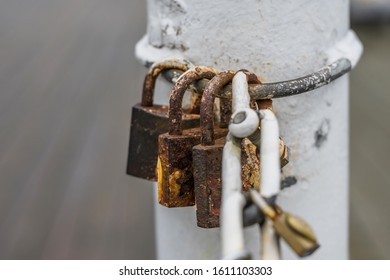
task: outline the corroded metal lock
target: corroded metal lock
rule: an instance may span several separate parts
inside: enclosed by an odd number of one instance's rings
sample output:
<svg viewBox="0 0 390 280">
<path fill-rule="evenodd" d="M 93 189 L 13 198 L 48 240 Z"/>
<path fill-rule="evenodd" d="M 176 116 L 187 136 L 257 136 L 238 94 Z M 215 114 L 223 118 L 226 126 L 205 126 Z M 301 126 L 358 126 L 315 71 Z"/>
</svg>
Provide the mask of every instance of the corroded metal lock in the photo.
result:
<svg viewBox="0 0 390 280">
<path fill-rule="evenodd" d="M 222 87 L 231 82 L 235 74 L 235 71 L 225 71 L 217 75 L 212 79 L 204 90 L 201 105 L 201 144 L 192 148 L 193 160 L 193 167 L 195 195 L 197 219 L 197 226 L 205 228 L 219 227 L 219 218 L 221 202 L 221 193 L 222 187 L 221 176 L 221 172 L 223 149 L 225 142 L 225 137 L 215 140 L 215 135 L 221 131 L 224 137 L 228 131 L 226 128 L 220 128 L 220 125 L 214 126 L 213 105 L 214 105 L 215 95 Z M 221 109 L 221 119 L 223 122 L 225 111 Z"/>
<path fill-rule="evenodd" d="M 184 93 L 191 83 L 203 78 L 211 79 L 218 73 L 215 69 L 207 67 L 194 67 L 183 74 L 176 83 L 172 91 L 170 99 L 169 116 L 169 132 L 159 136 L 159 150 L 158 165 L 157 169 L 158 173 L 158 199 L 160 204 L 169 207 L 181 207 L 194 205 L 195 201 L 194 192 L 193 163 L 192 154 L 192 147 L 200 143 L 201 134 L 199 128 L 182 130 L 182 111 L 181 107 Z M 217 135 L 218 138 L 223 135 Z"/>
<path fill-rule="evenodd" d="M 168 132 L 168 106 L 162 105 L 153 105 L 153 99 L 155 83 L 158 76 L 163 70 L 174 69 L 184 71 L 188 70 L 188 66 L 177 60 L 173 59 L 157 63 L 152 65 L 149 72 L 146 76 L 143 85 L 142 102 L 137 104 L 132 108 L 131 125 L 131 133 L 129 141 L 129 145 L 127 167 L 127 174 L 150 180 L 157 180 L 155 173 L 158 153 L 158 135 Z M 182 127 L 185 128 L 197 127 L 199 124 L 199 115 L 189 114 L 184 114 L 183 118 Z"/>
<path fill-rule="evenodd" d="M 224 138 L 214 141 L 214 130 L 226 127 L 226 116 L 231 116 L 231 103 L 225 101 L 221 102 L 221 118 L 220 128 L 215 128 L 211 117 L 205 118 L 207 112 L 211 112 L 214 99 L 214 95 L 219 91 L 227 84 L 231 82 L 236 72 L 234 71 L 225 71 L 214 77 L 209 83 L 204 92 L 201 105 L 201 109 L 205 114 L 201 116 L 202 144 L 198 145 L 193 148 L 195 191 L 197 211 L 197 223 L 199 227 L 208 228 L 219 227 L 219 219 L 221 202 L 222 176 L 221 168 L 224 143 Z M 252 177 L 252 172 L 241 170 L 246 174 L 242 176 L 243 186 L 247 185 L 251 185 Z M 249 83 L 260 83 L 256 75 L 243 69 Z M 252 145 L 254 149 L 250 155 L 244 156 L 248 159 L 251 155 L 256 157 L 256 148 Z"/>
</svg>

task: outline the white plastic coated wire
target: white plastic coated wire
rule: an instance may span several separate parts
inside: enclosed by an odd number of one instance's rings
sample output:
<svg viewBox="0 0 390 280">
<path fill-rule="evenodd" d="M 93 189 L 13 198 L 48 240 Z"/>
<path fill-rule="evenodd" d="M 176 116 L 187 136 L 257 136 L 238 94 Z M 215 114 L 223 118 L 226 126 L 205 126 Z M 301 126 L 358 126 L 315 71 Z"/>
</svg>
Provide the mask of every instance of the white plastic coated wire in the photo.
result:
<svg viewBox="0 0 390 280">
<path fill-rule="evenodd" d="M 223 188 L 222 195 L 222 200 L 220 220 L 222 247 L 222 259 L 240 259 L 246 256 L 243 228 L 243 222 L 242 211 L 245 201 L 241 189 L 242 184 L 241 177 L 241 140 L 235 138 L 229 133 L 226 138 L 226 142 L 223 150 L 222 179 Z"/>
<path fill-rule="evenodd" d="M 245 247 L 243 228 L 243 222 L 242 211 L 245 201 L 241 190 L 242 186 L 241 175 L 241 139 L 234 137 L 230 131 L 226 138 L 226 142 L 223 150 L 222 167 L 222 199 L 220 220 L 222 247 L 222 259 L 237 259 L 244 258 L 247 254 Z M 235 75 L 232 82 L 233 86 L 233 97 L 232 101 L 233 107 L 233 111 L 249 108 L 250 100 L 249 94 L 247 88 L 247 82 L 245 74 L 240 72 Z"/>
<path fill-rule="evenodd" d="M 222 175 L 222 182 L 223 186 L 221 212 L 221 225 L 222 255 L 224 259 L 234 259 L 241 258 L 247 254 L 245 247 L 243 230 L 242 213 L 243 206 L 245 201 L 241 191 L 242 186 L 241 175 L 241 138 L 249 136 L 255 132 L 259 125 L 259 118 L 256 112 L 249 107 L 250 98 L 248 91 L 248 86 L 245 74 L 240 72 L 235 75 L 232 82 L 233 96 L 233 111 L 232 120 L 237 120 L 229 125 L 229 133 L 227 137 L 223 152 Z M 261 195 L 267 198 L 277 195 L 280 190 L 280 170 L 279 147 L 279 129 L 277 120 L 274 114 L 271 110 L 260 110 L 261 127 L 260 148 L 261 174 L 265 175 L 260 177 L 261 187 Z M 262 245 L 260 254 L 263 259 L 280 259 L 280 249 L 278 237 L 274 229 L 272 220 L 267 219 L 261 228 L 261 241 Z"/>
<path fill-rule="evenodd" d="M 279 129 L 277 119 L 273 112 L 268 109 L 260 110 L 260 119 L 261 117 L 260 125 L 261 129 L 260 146 L 260 185 L 261 187 L 260 192 L 263 197 L 268 198 L 277 195 L 280 191 L 280 169 L 279 146 Z M 261 257 L 266 260 L 277 259 L 281 259 L 279 239 L 273 227 L 273 221 L 267 217 L 261 228 Z"/>
</svg>

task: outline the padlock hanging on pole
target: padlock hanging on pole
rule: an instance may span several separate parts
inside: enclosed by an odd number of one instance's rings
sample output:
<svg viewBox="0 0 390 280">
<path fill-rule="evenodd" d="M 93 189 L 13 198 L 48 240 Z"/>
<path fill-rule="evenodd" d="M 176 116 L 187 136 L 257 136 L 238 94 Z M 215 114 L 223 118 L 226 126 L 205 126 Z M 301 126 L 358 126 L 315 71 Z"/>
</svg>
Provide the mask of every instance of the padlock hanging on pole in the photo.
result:
<svg viewBox="0 0 390 280">
<path fill-rule="evenodd" d="M 155 181 L 157 180 L 155 171 L 157 162 L 158 150 L 158 136 L 168 131 L 169 125 L 168 106 L 164 105 L 155 105 L 153 102 L 154 90 L 157 77 L 165 70 L 173 69 L 183 71 L 189 70 L 187 64 L 176 59 L 168 59 L 152 65 L 144 80 L 142 95 L 142 102 L 135 105 L 132 110 L 127 166 L 127 174 L 144 179 Z M 185 129 L 199 126 L 199 115 L 184 113 L 183 116 L 182 127 Z"/>
<path fill-rule="evenodd" d="M 199 144 L 201 136 L 200 128 L 188 129 L 184 130 L 182 126 L 182 105 L 183 95 L 192 82 L 205 78 L 211 79 L 218 73 L 215 69 L 208 67 L 201 67 L 197 66 L 189 70 L 182 75 L 176 83 L 171 93 L 169 111 L 169 132 L 159 136 L 158 168 L 157 166 L 158 176 L 158 200 L 160 204 L 169 207 L 180 207 L 195 205 L 192 151 L 192 147 Z M 227 133 L 222 130 L 216 134 L 217 139 Z"/>
<path fill-rule="evenodd" d="M 211 228 L 219 226 L 219 217 L 221 198 L 221 177 L 222 155 L 225 139 L 224 137 L 215 140 L 215 130 L 222 130 L 226 136 L 227 132 L 227 128 L 220 128 L 220 124 L 214 125 L 214 116 L 213 112 L 215 97 L 215 93 L 219 91 L 222 87 L 231 82 L 235 74 L 235 71 L 224 71 L 212 78 L 203 92 L 201 103 L 201 116 L 200 120 L 201 138 L 201 144 L 192 147 L 194 182 L 194 187 L 196 207 L 197 225 L 204 228 Z M 221 109 L 221 120 L 225 119 L 222 114 L 227 112 Z"/>
<path fill-rule="evenodd" d="M 233 80 L 236 71 L 224 71 L 214 77 L 208 84 L 203 93 L 201 105 L 201 143 L 193 148 L 193 163 L 195 190 L 196 205 L 197 211 L 197 226 L 205 228 L 210 228 L 219 227 L 219 220 L 221 200 L 222 180 L 221 181 L 222 174 L 221 170 L 222 162 L 223 147 L 226 139 L 222 138 L 215 140 L 215 131 L 220 130 L 221 126 L 215 126 L 212 112 L 216 93 Z M 245 71 L 248 81 L 252 83 L 259 83 L 257 76 L 249 72 Z M 225 110 L 221 110 L 221 120 L 226 119 Z M 224 101 L 223 105 L 231 109 L 231 105 Z M 243 181 L 249 180 L 244 176 Z"/>
</svg>

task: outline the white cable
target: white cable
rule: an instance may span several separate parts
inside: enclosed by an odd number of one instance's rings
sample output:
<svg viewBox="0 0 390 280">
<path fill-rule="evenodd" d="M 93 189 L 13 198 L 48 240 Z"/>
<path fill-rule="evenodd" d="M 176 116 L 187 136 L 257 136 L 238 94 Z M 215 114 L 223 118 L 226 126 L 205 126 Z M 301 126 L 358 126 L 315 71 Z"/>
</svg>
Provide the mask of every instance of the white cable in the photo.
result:
<svg viewBox="0 0 390 280">
<path fill-rule="evenodd" d="M 233 136 L 240 138 L 248 137 L 255 132 L 259 125 L 259 119 L 256 112 L 250 108 L 250 96 L 248 90 L 248 84 L 246 75 L 242 72 L 238 72 L 233 78 L 232 83 L 232 110 L 233 112 L 229 126 L 229 132 L 231 132 Z"/>
<path fill-rule="evenodd" d="M 274 227 L 273 226 L 273 221 L 268 218 L 267 217 L 261 227 L 261 252 L 260 250 L 261 259 L 266 260 L 277 260 L 281 259 L 280 250 L 279 238 L 275 231 Z"/>
<path fill-rule="evenodd" d="M 238 72 L 233 78 L 232 83 L 232 111 L 233 113 L 241 109 L 249 108 L 250 106 L 250 96 L 248 90 L 248 84 L 246 75 L 242 72 Z"/>
<path fill-rule="evenodd" d="M 261 170 L 260 175 L 260 185 L 261 187 L 260 192 L 263 197 L 268 198 L 278 194 L 280 191 L 280 168 L 279 145 L 279 129 L 277 120 L 273 112 L 268 109 L 260 110 L 261 126 L 260 149 L 260 166 Z M 262 243 L 261 257 L 265 260 L 280 259 L 280 249 L 278 237 L 273 226 L 273 221 L 267 217 L 261 228 L 261 245 Z"/>
<path fill-rule="evenodd" d="M 264 174 L 260 176 L 261 194 L 267 198 L 276 195 L 280 192 L 280 169 L 279 132 L 279 128 L 277 120 L 273 112 L 270 109 L 260 110 L 261 124 L 260 151 L 260 166 L 261 170 L 260 174 Z"/>
<path fill-rule="evenodd" d="M 233 259 L 242 257 L 246 254 L 243 230 L 242 211 L 245 201 L 241 191 L 242 187 L 241 172 L 241 138 L 250 136 L 258 129 L 259 123 L 259 119 L 257 113 L 249 107 L 250 99 L 246 77 L 244 73 L 240 72 L 235 75 L 232 82 L 233 94 L 233 111 L 232 118 L 223 152 L 222 167 L 222 179 L 223 189 L 222 194 L 221 215 L 220 219 L 221 223 L 222 255 L 224 259 Z M 279 131 L 277 119 L 270 109 L 260 110 L 261 124 L 260 151 L 260 162 L 261 170 L 260 174 L 265 174 L 260 179 L 262 196 L 268 198 L 278 194 L 280 190 L 280 169 L 279 146 Z M 262 233 L 262 248 L 261 255 L 263 259 L 280 259 L 280 251 L 278 238 L 274 230 L 272 220 L 267 218 L 261 229 Z"/>
<path fill-rule="evenodd" d="M 229 132 L 227 137 L 223 152 L 222 165 L 222 181 L 223 185 L 220 221 L 222 245 L 222 255 L 223 259 L 237 259 L 246 254 L 243 230 L 242 211 L 245 201 L 241 191 L 242 182 L 241 179 L 241 145 L 239 140 L 234 138 Z"/>
<path fill-rule="evenodd" d="M 223 259 L 236 259 L 244 257 L 246 254 L 243 229 L 243 221 L 242 212 L 245 201 L 241 191 L 242 187 L 241 172 L 241 139 L 234 137 L 230 131 L 227 136 L 223 151 L 222 166 L 222 200 L 221 207 L 220 222 L 222 245 L 222 255 Z M 232 106 L 233 114 L 238 110 L 249 108 L 250 100 L 246 75 L 239 71 L 234 77 L 232 83 Z"/>
</svg>

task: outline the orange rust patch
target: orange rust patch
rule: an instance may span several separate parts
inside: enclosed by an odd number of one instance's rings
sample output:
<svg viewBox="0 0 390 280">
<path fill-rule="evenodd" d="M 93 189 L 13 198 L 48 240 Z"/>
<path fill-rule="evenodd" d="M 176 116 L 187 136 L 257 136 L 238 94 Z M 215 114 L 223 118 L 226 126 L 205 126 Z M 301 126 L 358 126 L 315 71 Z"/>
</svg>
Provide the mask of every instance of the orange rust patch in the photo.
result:
<svg viewBox="0 0 390 280">
<path fill-rule="evenodd" d="M 252 187 L 259 191 L 260 185 L 260 163 L 259 158 L 257 154 L 257 149 L 255 145 L 248 139 L 244 138 L 242 142 L 242 176 L 243 190 L 248 191 Z"/>
<path fill-rule="evenodd" d="M 172 198 L 178 198 L 180 195 L 181 185 L 177 183 L 177 180 L 183 177 L 184 174 L 182 170 L 178 169 L 175 169 L 169 176 L 169 192 L 170 192 L 169 196 Z"/>
<path fill-rule="evenodd" d="M 160 157 L 158 157 L 156 169 L 156 176 L 158 180 L 158 195 L 159 201 L 162 196 L 162 192 L 163 176 L 162 164 L 161 163 Z"/>
</svg>

